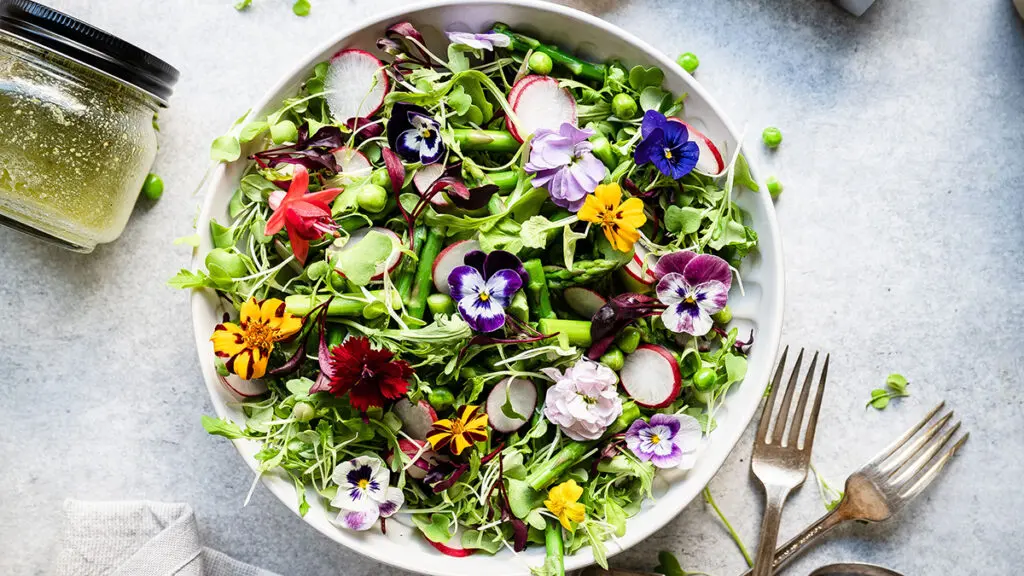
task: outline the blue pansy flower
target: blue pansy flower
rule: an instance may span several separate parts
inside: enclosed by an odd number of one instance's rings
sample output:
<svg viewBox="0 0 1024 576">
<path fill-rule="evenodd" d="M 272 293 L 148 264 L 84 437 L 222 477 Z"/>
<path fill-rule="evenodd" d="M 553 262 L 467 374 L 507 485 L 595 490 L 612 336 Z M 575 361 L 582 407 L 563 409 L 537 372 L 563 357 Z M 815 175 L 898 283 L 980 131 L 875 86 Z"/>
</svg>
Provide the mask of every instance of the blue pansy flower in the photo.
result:
<svg viewBox="0 0 1024 576">
<path fill-rule="evenodd" d="M 482 251 L 474 251 L 467 254 L 464 259 L 465 265 L 454 268 L 448 278 L 451 297 L 457 302 L 459 312 L 472 329 L 481 332 L 492 332 L 504 326 L 506 319 L 505 311 L 517 291 L 528 282 L 529 277 L 519 259 L 509 252 L 497 250 L 485 255 Z"/>
<path fill-rule="evenodd" d="M 648 110 L 644 116 L 641 127 L 642 140 L 635 149 L 634 160 L 638 166 L 650 162 L 663 174 L 677 180 L 691 172 L 697 164 L 700 152 L 698 144 L 689 140 L 688 130 L 682 122 L 671 120 L 655 110 Z"/>
<path fill-rule="evenodd" d="M 390 147 L 406 162 L 419 162 L 426 166 L 440 161 L 447 150 L 441 137 L 440 124 L 422 107 L 399 102 L 393 106 L 392 115 L 387 124 L 387 134 Z"/>
</svg>

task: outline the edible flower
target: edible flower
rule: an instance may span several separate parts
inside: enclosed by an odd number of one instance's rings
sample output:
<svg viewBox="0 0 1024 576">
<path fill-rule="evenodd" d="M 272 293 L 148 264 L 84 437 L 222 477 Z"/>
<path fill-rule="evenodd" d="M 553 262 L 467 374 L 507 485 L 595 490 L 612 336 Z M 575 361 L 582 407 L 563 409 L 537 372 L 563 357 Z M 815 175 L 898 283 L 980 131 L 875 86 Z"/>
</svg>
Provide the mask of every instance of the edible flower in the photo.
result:
<svg viewBox="0 0 1024 576">
<path fill-rule="evenodd" d="M 397 400 L 405 395 L 409 387 L 409 378 L 414 374 L 413 370 L 406 361 L 394 358 L 394 353 L 384 348 L 374 349 L 366 337 L 350 337 L 342 343 L 331 348 L 329 352 L 329 379 L 319 379 L 309 392 L 328 392 L 339 397 L 348 394 L 350 405 L 364 413 L 371 407 L 382 407 L 389 401 Z"/>
<path fill-rule="evenodd" d="M 435 452 L 447 446 L 453 454 L 460 455 L 462 451 L 476 443 L 486 441 L 488 436 L 487 426 L 488 420 L 487 414 L 481 412 L 479 407 L 474 405 L 463 405 L 457 411 L 455 417 L 448 419 L 442 419 L 434 422 L 428 434 L 427 438 Z"/>
<path fill-rule="evenodd" d="M 641 126 L 642 141 L 636 146 L 633 159 L 638 166 L 650 162 L 663 174 L 677 180 L 692 171 L 698 161 L 700 150 L 696 142 L 690 141 L 687 126 L 676 119 L 670 120 L 656 110 L 649 110 L 645 113 Z"/>
<path fill-rule="evenodd" d="M 403 161 L 411 163 L 417 162 L 426 165 L 438 162 L 447 151 L 441 136 L 440 125 L 429 113 L 426 109 L 415 105 L 399 102 L 394 104 L 391 117 L 386 128 L 390 147 L 396 152 Z"/>
<path fill-rule="evenodd" d="M 577 441 L 595 440 L 601 437 L 605 431 L 622 413 L 622 402 L 616 390 L 618 379 L 614 371 L 605 365 L 585 359 L 579 359 L 574 366 L 562 372 L 554 368 L 544 368 L 540 370 L 556 383 L 547 389 L 544 407 L 544 414 L 547 419 L 558 426 L 570 438 Z"/>
<path fill-rule="evenodd" d="M 482 50 L 493 51 L 495 47 L 508 47 L 511 43 L 511 38 L 504 34 L 493 32 L 477 34 L 473 33 L 448 31 L 446 34 L 451 44 L 458 46 L 463 46 L 475 50 Z"/>
<path fill-rule="evenodd" d="M 309 242 L 320 238 L 325 234 L 339 235 L 329 204 L 343 191 L 339 189 L 329 189 L 314 193 L 308 193 L 309 179 L 308 169 L 301 165 L 295 165 L 293 176 L 287 193 L 276 191 L 270 194 L 268 201 L 274 212 L 267 222 L 264 232 L 265 236 L 272 236 L 285 227 L 297 262 L 304 264 L 308 254 Z"/>
<path fill-rule="evenodd" d="M 496 250 L 488 254 L 478 251 L 469 252 L 464 259 L 464 265 L 454 268 L 448 278 L 451 296 L 457 303 L 460 314 L 473 330 L 481 332 L 492 332 L 504 326 L 506 319 L 505 309 L 509 306 L 515 293 L 530 280 L 520 260 L 508 251 Z"/>
<path fill-rule="evenodd" d="M 261 378 L 265 375 L 270 354 L 275 343 L 288 339 L 302 328 L 302 319 L 287 313 L 284 301 L 275 298 L 259 301 L 252 297 L 241 306 L 239 323 L 223 322 L 216 326 L 210 340 L 213 344 L 215 355 L 223 359 L 227 370 L 246 380 Z"/>
<path fill-rule="evenodd" d="M 698 336 L 706 335 L 713 326 L 712 314 L 719 312 L 726 306 L 731 282 L 731 269 L 723 258 L 708 254 L 697 254 L 691 251 L 679 251 L 661 257 L 654 268 L 654 276 L 659 280 L 656 288 L 657 298 L 668 307 L 662 314 L 663 323 L 670 331 Z"/>
<path fill-rule="evenodd" d="M 630 252 L 639 237 L 638 229 L 646 223 L 643 202 L 637 198 L 632 198 L 622 201 L 622 191 L 617 183 L 598 185 L 593 194 L 586 197 L 583 207 L 578 212 L 579 220 L 600 224 L 610 244 L 617 250 L 623 252 Z"/>
<path fill-rule="evenodd" d="M 384 462 L 376 456 L 361 456 L 338 464 L 332 474 L 332 479 L 339 489 L 330 504 L 341 510 L 335 522 L 340 525 L 351 530 L 362 531 L 369 529 L 379 518 L 388 518 L 397 512 L 404 503 L 404 496 L 401 489 L 389 486 L 390 473 Z"/>
<path fill-rule="evenodd" d="M 639 417 L 627 430 L 625 440 L 628 448 L 642 461 L 649 461 L 658 468 L 691 468 L 696 460 L 696 452 L 702 434 L 699 422 L 691 416 L 683 414 L 674 415 L 655 413 L 648 422 Z"/>
<path fill-rule="evenodd" d="M 596 132 L 586 129 L 579 129 L 567 122 L 562 124 L 557 132 L 550 129 L 540 129 L 536 131 L 531 142 L 531 152 L 529 160 L 525 167 L 526 172 L 535 175 L 532 184 L 536 187 L 546 187 L 554 204 L 574 212 L 579 211 L 587 194 L 592 193 L 608 172 L 604 163 L 591 153 L 592 146 L 588 139 Z"/>
<path fill-rule="evenodd" d="M 583 488 L 577 485 L 574 480 L 569 480 L 549 489 L 548 499 L 544 501 L 545 506 L 557 517 L 563 527 L 567 530 L 573 530 L 571 522 L 580 523 L 585 519 L 585 505 L 577 501 L 583 495 Z"/>
</svg>

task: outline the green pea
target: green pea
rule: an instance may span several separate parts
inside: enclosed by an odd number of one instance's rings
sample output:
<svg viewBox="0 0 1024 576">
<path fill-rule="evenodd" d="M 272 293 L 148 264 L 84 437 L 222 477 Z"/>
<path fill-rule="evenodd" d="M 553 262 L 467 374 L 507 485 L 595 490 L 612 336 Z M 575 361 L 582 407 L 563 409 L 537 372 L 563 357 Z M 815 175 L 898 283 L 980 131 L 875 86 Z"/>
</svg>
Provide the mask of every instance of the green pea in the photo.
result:
<svg viewBox="0 0 1024 576">
<path fill-rule="evenodd" d="M 448 295 L 440 293 L 435 293 L 427 297 L 427 305 L 433 315 L 435 316 L 453 314 L 456 308 L 454 300 Z"/>
<path fill-rule="evenodd" d="M 307 422 L 313 418 L 315 414 L 315 410 L 309 403 L 300 401 L 295 404 L 292 410 L 292 417 L 293 417 L 300 422 Z"/>
<path fill-rule="evenodd" d="M 382 168 L 376 170 L 371 174 L 370 183 L 379 187 L 386 188 L 391 185 L 390 177 L 386 169 Z"/>
<path fill-rule="evenodd" d="M 615 343 L 619 349 L 628 354 L 633 353 L 639 345 L 641 337 L 640 331 L 632 327 L 628 327 L 616 338 Z"/>
<path fill-rule="evenodd" d="M 433 388 L 427 398 L 429 404 L 437 410 L 443 410 L 454 404 L 455 399 L 452 393 L 448 389 L 441 387 Z"/>
<path fill-rule="evenodd" d="M 625 120 L 631 119 L 637 114 L 638 107 L 636 102 L 629 94 L 621 93 L 614 96 L 611 104 L 613 114 L 618 118 Z"/>
<path fill-rule="evenodd" d="M 248 270 L 243 260 L 238 254 L 222 248 L 215 248 L 208 253 L 205 259 L 205 263 L 208 270 L 218 269 L 222 271 L 232 278 L 238 278 L 246 276 Z"/>
<path fill-rule="evenodd" d="M 720 324 L 727 324 L 733 319 L 733 315 L 730 307 L 727 304 L 723 309 L 716 313 L 712 315 L 714 321 Z"/>
<path fill-rule="evenodd" d="M 766 127 L 762 134 L 762 139 L 765 145 L 773 149 L 778 147 L 781 143 L 783 139 L 781 131 L 775 127 Z"/>
<path fill-rule="evenodd" d="M 766 181 L 766 185 L 769 193 L 773 199 L 777 198 L 781 194 L 783 190 L 783 186 L 781 182 L 774 176 L 769 176 Z"/>
<path fill-rule="evenodd" d="M 289 142 L 295 142 L 298 137 L 297 127 L 294 123 L 288 120 L 284 120 L 275 124 L 270 127 L 271 138 L 274 143 L 279 145 Z"/>
<path fill-rule="evenodd" d="M 164 184 L 160 176 L 150 172 L 145 179 L 141 191 L 146 198 L 153 201 L 159 200 L 163 194 L 164 188 Z"/>
<path fill-rule="evenodd" d="M 387 205 L 388 195 L 384 188 L 375 184 L 367 183 L 360 187 L 357 193 L 356 199 L 359 206 L 362 210 L 373 213 L 379 212 Z"/>
<path fill-rule="evenodd" d="M 684 70 L 691 74 L 693 74 L 699 66 L 699 59 L 693 52 L 686 52 L 678 57 L 677 62 Z"/>
<path fill-rule="evenodd" d="M 318 280 L 328 275 L 331 271 L 330 266 L 326 261 L 321 260 L 309 264 L 306 269 L 306 275 L 311 280 Z"/>
<path fill-rule="evenodd" d="M 340 274 L 330 274 L 330 281 L 331 285 L 337 292 L 347 292 L 348 288 L 346 279 Z"/>
<path fill-rule="evenodd" d="M 541 75 L 546 75 L 551 72 L 553 64 L 552 60 L 548 54 L 541 52 L 533 52 L 528 61 L 529 68 L 534 72 Z"/>
<path fill-rule="evenodd" d="M 695 388 L 699 391 L 707 391 L 714 387 L 717 380 L 717 376 L 715 371 L 709 368 L 702 368 L 697 371 L 693 378 Z"/>
<path fill-rule="evenodd" d="M 625 359 L 623 351 L 615 347 L 612 347 L 599 358 L 599 361 L 606 366 L 616 372 L 622 369 Z"/>
</svg>

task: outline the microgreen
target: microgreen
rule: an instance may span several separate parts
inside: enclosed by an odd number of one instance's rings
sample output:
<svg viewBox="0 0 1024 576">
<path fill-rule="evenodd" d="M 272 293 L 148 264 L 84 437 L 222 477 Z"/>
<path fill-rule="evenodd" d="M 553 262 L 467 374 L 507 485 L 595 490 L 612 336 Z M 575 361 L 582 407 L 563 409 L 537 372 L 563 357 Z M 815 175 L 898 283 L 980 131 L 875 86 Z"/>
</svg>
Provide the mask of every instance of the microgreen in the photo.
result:
<svg viewBox="0 0 1024 576">
<path fill-rule="evenodd" d="M 865 406 L 881 410 L 885 409 L 893 398 L 909 397 L 907 390 L 909 383 L 905 377 L 897 373 L 893 373 L 888 376 L 885 383 L 885 388 L 878 388 L 871 391 L 871 397 Z"/>
</svg>

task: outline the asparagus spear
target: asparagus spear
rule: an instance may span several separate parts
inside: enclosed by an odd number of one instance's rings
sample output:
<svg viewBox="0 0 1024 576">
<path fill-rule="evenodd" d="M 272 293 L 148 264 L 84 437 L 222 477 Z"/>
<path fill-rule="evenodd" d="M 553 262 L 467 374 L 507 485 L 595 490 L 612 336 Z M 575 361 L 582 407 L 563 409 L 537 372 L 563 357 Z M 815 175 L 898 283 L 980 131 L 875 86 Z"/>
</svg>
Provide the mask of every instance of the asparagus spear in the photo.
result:
<svg viewBox="0 0 1024 576">
<path fill-rule="evenodd" d="M 529 276 L 529 283 L 527 284 L 526 291 L 530 301 L 531 307 L 536 308 L 536 317 L 540 319 L 549 318 L 557 318 L 551 306 L 550 295 L 543 266 L 539 259 L 532 259 L 527 261 L 523 264 Z"/>
<path fill-rule="evenodd" d="M 422 320 L 425 312 L 427 301 L 433 285 L 432 271 L 434 260 L 438 257 L 443 245 L 445 230 L 441 228 L 431 228 L 428 232 L 420 257 L 412 289 L 407 307 L 408 315 Z"/>
<path fill-rule="evenodd" d="M 385 295 L 383 290 L 370 291 L 374 298 L 374 302 L 366 303 L 364 294 L 358 294 L 334 296 L 327 308 L 327 316 L 341 316 L 356 317 L 361 316 L 366 308 L 375 304 L 390 304 L 392 309 L 396 309 L 400 306 L 397 295 L 393 293 L 390 303 L 385 302 Z M 294 315 L 303 316 L 311 312 L 314 308 L 327 300 L 329 296 L 317 295 L 290 295 L 285 298 L 286 311 Z"/>
<path fill-rule="evenodd" d="M 517 140 L 508 131 L 469 129 L 453 129 L 454 138 L 463 151 L 510 152 L 518 150 L 523 144 Z"/>
<path fill-rule="evenodd" d="M 408 257 L 402 265 L 400 274 L 395 281 L 395 285 L 396 289 L 404 301 L 408 301 L 409 299 L 417 267 Z M 416 247 L 418 256 L 422 254 L 425 240 L 427 235 L 427 231 L 426 227 L 421 225 L 416 227 L 413 236 L 413 245 Z"/>
<path fill-rule="evenodd" d="M 552 576 L 565 576 L 564 565 L 564 548 L 562 532 L 562 528 L 558 520 L 554 519 L 549 519 L 545 529 L 545 542 L 546 548 L 545 569 L 545 574 Z"/>
<path fill-rule="evenodd" d="M 548 55 L 555 64 L 562 65 L 576 76 L 587 79 L 603 82 L 605 77 L 606 65 L 592 63 L 581 60 L 552 45 L 546 45 L 535 39 L 512 31 L 505 23 L 494 23 L 493 31 L 507 35 L 512 41 L 510 46 L 513 51 L 524 53 L 530 50 Z"/>
</svg>

